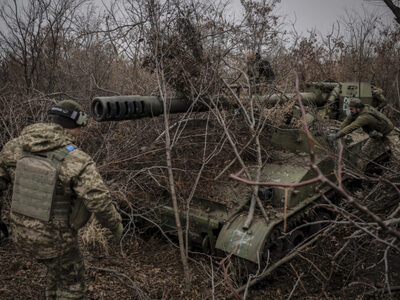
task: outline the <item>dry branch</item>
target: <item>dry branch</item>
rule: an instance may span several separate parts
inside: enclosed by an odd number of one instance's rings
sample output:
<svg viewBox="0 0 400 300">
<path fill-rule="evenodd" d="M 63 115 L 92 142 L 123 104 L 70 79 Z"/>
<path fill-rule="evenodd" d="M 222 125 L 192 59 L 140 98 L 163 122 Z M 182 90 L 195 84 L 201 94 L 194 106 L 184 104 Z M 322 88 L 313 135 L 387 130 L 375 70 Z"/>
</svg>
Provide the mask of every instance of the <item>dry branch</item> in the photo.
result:
<svg viewBox="0 0 400 300">
<path fill-rule="evenodd" d="M 246 288 L 254 285 L 259 282 L 263 280 L 272 273 L 272 272 L 285 263 L 289 261 L 295 257 L 300 253 L 319 239 L 320 239 L 321 235 L 327 235 L 334 227 L 334 225 L 330 225 L 323 231 L 308 241 L 300 245 L 294 249 L 287 255 L 278 261 L 276 262 L 267 269 L 266 269 L 264 273 L 256 279 L 253 280 L 249 283 L 248 284 L 241 287 L 236 290 L 236 293 L 240 293 L 244 291 Z M 228 299 L 232 299 L 233 298 L 233 294 L 231 294 L 228 298 Z"/>
</svg>

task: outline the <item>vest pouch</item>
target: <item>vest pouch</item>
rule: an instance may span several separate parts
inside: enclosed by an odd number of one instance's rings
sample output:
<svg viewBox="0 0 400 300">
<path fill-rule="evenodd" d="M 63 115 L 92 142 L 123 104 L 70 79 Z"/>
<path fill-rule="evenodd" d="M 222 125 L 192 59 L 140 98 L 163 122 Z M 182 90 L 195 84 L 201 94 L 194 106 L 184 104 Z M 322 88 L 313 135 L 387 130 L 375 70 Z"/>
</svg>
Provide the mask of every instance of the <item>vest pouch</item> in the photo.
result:
<svg viewBox="0 0 400 300">
<path fill-rule="evenodd" d="M 51 217 L 57 177 L 58 176 L 57 167 L 46 157 L 36 156 L 26 156 L 17 161 L 11 207 L 11 212 L 20 214 L 48 222 Z"/>
<path fill-rule="evenodd" d="M 88 221 L 91 215 L 91 214 L 87 209 L 82 200 L 82 199 L 78 198 L 74 200 L 69 220 L 70 226 L 70 227 L 74 229 L 74 230 L 78 230 L 84 226 Z"/>
</svg>

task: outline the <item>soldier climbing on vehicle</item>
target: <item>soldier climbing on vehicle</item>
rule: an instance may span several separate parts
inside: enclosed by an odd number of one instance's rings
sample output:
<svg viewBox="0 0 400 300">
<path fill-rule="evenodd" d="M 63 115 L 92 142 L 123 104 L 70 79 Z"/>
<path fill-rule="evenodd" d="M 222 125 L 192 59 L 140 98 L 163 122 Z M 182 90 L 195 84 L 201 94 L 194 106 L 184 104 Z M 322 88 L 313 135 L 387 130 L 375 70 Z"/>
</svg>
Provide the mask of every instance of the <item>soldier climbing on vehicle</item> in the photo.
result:
<svg viewBox="0 0 400 300">
<path fill-rule="evenodd" d="M 396 160 L 400 160 L 400 142 L 398 137 L 394 132 L 394 125 L 385 115 L 369 105 L 362 103 L 360 99 L 354 97 L 349 104 L 350 115 L 348 115 L 341 125 L 341 129 L 335 134 L 329 134 L 328 139 L 332 141 L 343 137 L 361 127 L 370 137 L 367 142 L 363 145 L 362 150 L 365 155 L 370 158 L 375 150 L 386 146 L 389 149 Z"/>
</svg>

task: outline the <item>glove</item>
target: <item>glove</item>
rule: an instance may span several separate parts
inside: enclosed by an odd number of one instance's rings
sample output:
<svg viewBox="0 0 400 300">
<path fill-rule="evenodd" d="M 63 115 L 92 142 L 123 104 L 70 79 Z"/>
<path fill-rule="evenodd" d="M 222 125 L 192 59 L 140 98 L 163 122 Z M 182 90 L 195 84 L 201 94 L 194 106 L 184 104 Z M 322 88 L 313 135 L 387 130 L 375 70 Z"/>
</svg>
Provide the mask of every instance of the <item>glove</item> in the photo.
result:
<svg viewBox="0 0 400 300">
<path fill-rule="evenodd" d="M 375 130 L 373 130 L 373 131 L 369 133 L 369 137 L 374 139 L 378 139 L 383 138 L 383 134 Z"/>
<path fill-rule="evenodd" d="M 328 134 L 327 138 L 329 142 L 330 141 L 334 141 L 338 139 L 339 137 L 339 135 L 337 134 Z"/>
<path fill-rule="evenodd" d="M 123 231 L 123 227 L 122 223 L 119 223 L 116 229 L 115 228 L 112 232 L 113 235 L 112 240 L 113 243 L 118 244 L 120 241 L 122 237 Z"/>
</svg>

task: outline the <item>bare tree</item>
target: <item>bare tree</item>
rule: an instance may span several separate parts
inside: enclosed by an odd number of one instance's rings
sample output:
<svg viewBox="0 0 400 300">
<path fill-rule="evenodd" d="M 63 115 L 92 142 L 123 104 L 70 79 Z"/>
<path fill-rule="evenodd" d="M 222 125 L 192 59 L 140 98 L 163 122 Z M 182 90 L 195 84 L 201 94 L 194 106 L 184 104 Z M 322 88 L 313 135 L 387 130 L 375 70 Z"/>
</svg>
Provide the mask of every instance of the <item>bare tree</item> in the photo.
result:
<svg viewBox="0 0 400 300">
<path fill-rule="evenodd" d="M 43 78 L 48 79 L 44 87 L 47 90 L 52 90 L 54 86 L 55 70 L 58 64 L 57 62 L 60 57 L 60 47 L 72 25 L 76 14 L 87 0 L 49 1 L 50 0 L 30 1 L 22 3 L 15 0 L 11 0 L 3 3 L 0 9 L 0 19 L 4 25 L 0 31 L 1 53 L 4 60 L 10 60 L 22 68 L 25 88 L 28 92 L 34 89 L 44 89 L 39 85 Z M 44 64 L 50 64 L 50 69 L 44 68 Z M 15 76 L 16 81 L 19 76 Z"/>
<path fill-rule="evenodd" d="M 400 22 L 400 10 L 399 1 L 397 0 L 366 0 L 369 2 L 382 3 L 382 2 L 391 10 L 395 17 L 395 19 L 399 24 Z"/>
</svg>

